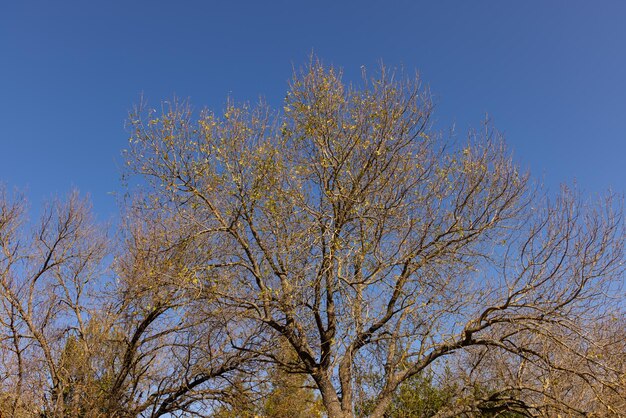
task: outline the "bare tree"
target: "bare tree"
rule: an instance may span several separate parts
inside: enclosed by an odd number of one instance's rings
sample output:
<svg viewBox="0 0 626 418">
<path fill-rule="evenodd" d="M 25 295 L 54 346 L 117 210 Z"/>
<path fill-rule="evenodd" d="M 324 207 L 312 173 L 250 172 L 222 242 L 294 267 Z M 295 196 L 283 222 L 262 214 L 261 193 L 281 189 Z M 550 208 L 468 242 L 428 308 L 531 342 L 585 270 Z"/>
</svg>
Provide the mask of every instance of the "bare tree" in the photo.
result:
<svg viewBox="0 0 626 418">
<path fill-rule="evenodd" d="M 491 412 L 514 411 L 520 416 L 542 417 L 567 416 L 622 417 L 625 405 L 625 380 L 624 357 L 625 353 L 623 319 L 613 315 L 603 320 L 584 325 L 587 338 L 583 339 L 547 325 L 553 335 L 549 338 L 528 333 L 515 342 L 524 355 L 506 353 L 488 346 L 475 348 L 457 366 L 456 382 L 464 382 L 459 393 L 452 394 L 456 401 L 439 410 L 435 416 L 439 418 L 447 417 L 470 416 Z"/>
<path fill-rule="evenodd" d="M 154 417 L 184 413 L 207 414 L 212 410 L 210 402 L 232 395 L 231 379 L 237 375 L 251 376 L 245 369 L 255 353 L 238 350 L 238 345 L 259 348 L 251 342 L 256 334 L 254 327 L 238 329 L 228 308 L 220 305 L 218 313 L 213 300 L 200 292 L 193 272 L 194 252 L 202 249 L 192 249 L 164 230 L 166 220 L 152 224 L 140 223 L 130 208 L 126 213 L 122 238 L 117 248 L 113 270 L 105 258 L 110 252 L 109 242 L 104 233 L 105 228 L 95 223 L 90 214 L 89 205 L 74 192 L 66 203 L 57 200 L 44 210 L 39 224 L 29 233 L 30 226 L 25 218 L 26 204 L 24 198 L 10 196 L 3 187 L 0 194 L 0 411 L 12 417 L 62 418 L 67 417 Z M 181 224 L 170 230 L 181 232 Z"/>
<path fill-rule="evenodd" d="M 11 197 L 3 187 L 0 192 L 0 330 L 2 350 L 2 379 L 0 386 L 4 400 L 3 409 L 11 416 L 65 416 L 69 413 L 75 413 L 91 388 L 85 387 L 87 376 L 70 375 L 70 369 L 81 361 L 76 357 L 71 364 L 63 359 L 65 353 L 90 351 L 89 324 L 93 308 L 88 291 L 101 272 L 101 261 L 106 253 L 106 239 L 89 214 L 89 206 L 74 193 L 66 203 L 56 201 L 44 209 L 40 221 L 29 235 L 25 217 L 25 200 L 20 197 Z M 79 365 L 73 370 L 78 372 Z"/>
<path fill-rule="evenodd" d="M 236 106 L 229 102 L 222 116 L 204 110 L 196 119 L 187 104 L 165 103 L 161 112 L 142 108 L 130 117 L 129 173 L 141 175 L 151 222 L 158 223 L 168 217 L 183 225 L 180 238 L 202 250 L 192 266 L 203 294 L 235 313 L 241 324 L 256 323 L 289 341 L 299 358 L 296 372 L 308 374 L 316 384 L 329 417 L 352 417 L 362 392 L 374 397 L 371 417 L 383 417 L 399 384 L 446 359 L 466 355 L 467 350 L 481 349 L 534 365 L 548 372 L 560 371 L 586 384 L 603 383 L 599 377 L 574 363 L 566 368 L 552 360 L 552 349 L 564 350 L 579 358 L 587 358 L 584 351 L 595 339 L 585 326 L 611 313 L 606 297 L 622 274 L 624 232 L 621 211 L 611 199 L 593 205 L 582 202 L 575 192 L 565 189 L 551 200 L 539 193 L 509 157 L 500 137 L 488 124 L 459 145 L 430 129 L 432 103 L 418 82 L 401 78 L 383 69 L 377 79 L 364 80 L 360 89 L 343 84 L 341 72 L 315 62 L 293 78 L 282 113 L 273 112 L 266 106 Z M 375 372 L 381 378 L 374 384 L 366 384 L 362 377 Z M 242 344 L 240 350 L 254 350 Z"/>
</svg>

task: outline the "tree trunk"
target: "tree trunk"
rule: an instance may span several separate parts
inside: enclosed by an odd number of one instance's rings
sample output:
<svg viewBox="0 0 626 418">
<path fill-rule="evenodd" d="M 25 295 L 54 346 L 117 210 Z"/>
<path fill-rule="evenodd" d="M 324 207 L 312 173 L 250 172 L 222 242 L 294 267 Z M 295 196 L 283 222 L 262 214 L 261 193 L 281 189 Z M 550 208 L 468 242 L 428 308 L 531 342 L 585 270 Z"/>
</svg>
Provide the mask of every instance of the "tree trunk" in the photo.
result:
<svg viewBox="0 0 626 418">
<path fill-rule="evenodd" d="M 387 393 L 379 398 L 378 402 L 371 414 L 370 413 L 369 418 L 383 418 L 389 407 L 392 399 L 392 393 Z"/>
<path fill-rule="evenodd" d="M 315 379 L 322 396 L 322 401 L 328 415 L 328 418 L 354 418 L 352 411 L 345 411 L 343 410 L 335 389 L 329 379 L 325 376 L 317 376 Z"/>
</svg>

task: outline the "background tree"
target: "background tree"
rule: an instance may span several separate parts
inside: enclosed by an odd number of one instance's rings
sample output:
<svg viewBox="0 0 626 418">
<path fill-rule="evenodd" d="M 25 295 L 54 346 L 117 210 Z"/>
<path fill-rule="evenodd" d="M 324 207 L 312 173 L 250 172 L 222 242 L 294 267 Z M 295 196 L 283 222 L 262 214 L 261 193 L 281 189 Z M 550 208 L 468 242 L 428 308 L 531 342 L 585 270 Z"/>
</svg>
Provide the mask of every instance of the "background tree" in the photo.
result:
<svg viewBox="0 0 626 418">
<path fill-rule="evenodd" d="M 9 195 L 5 188 L 0 188 L 0 341 L 2 354 L 0 391 L 3 395 L 3 411 L 10 416 L 30 416 L 62 417 L 70 413 L 74 416 L 98 416 L 98 405 L 91 403 L 95 397 L 86 400 L 83 395 L 96 392 L 90 384 L 93 377 L 87 370 L 85 353 L 91 352 L 93 340 L 88 337 L 93 309 L 90 290 L 102 271 L 101 262 L 107 251 L 107 239 L 91 217 L 88 204 L 74 192 L 66 202 L 56 201 L 44 208 L 40 221 L 29 234 L 25 217 L 26 203 L 22 197 Z M 81 413 L 88 410 L 93 413 Z"/>
<path fill-rule="evenodd" d="M 540 338 L 524 341 L 525 349 L 541 352 L 546 362 L 531 362 L 526 359 L 500 353 L 488 348 L 482 348 L 470 354 L 458 369 L 461 374 L 457 377 L 457 381 L 464 381 L 466 387 L 479 387 L 480 391 L 467 394 L 463 405 L 458 405 L 454 408 L 443 408 L 438 416 L 458 416 L 463 413 L 505 410 L 518 412 L 518 416 L 554 416 L 563 415 L 608 417 L 613 416 L 623 416 L 624 406 L 624 353 L 623 322 L 619 317 L 614 316 L 585 325 L 590 340 L 581 342 L 578 338 L 562 336 L 557 343 Z M 565 350 L 561 344 L 582 344 Z"/>
<path fill-rule="evenodd" d="M 428 372 L 411 377 L 402 383 L 394 395 L 392 402 L 385 416 L 391 418 L 432 417 L 436 415 L 439 411 L 448 409 L 453 406 L 460 400 L 459 395 L 459 388 L 463 387 L 455 381 L 456 378 L 446 371 L 441 373 L 442 381 L 435 381 L 433 374 Z M 357 407 L 357 416 L 367 416 L 376 405 L 375 399 L 367 399 Z"/>
<path fill-rule="evenodd" d="M 281 337 L 274 348 L 273 365 L 268 377 L 268 382 L 270 387 L 269 392 L 264 398 L 263 416 L 269 418 L 309 418 L 321 417 L 323 409 L 320 401 L 312 390 L 309 376 L 304 372 L 299 358 L 289 343 Z"/>
<path fill-rule="evenodd" d="M 165 220 L 152 224 L 141 223 L 133 214 L 133 206 L 129 204 L 118 249 L 113 251 L 102 227 L 92 220 L 87 202 L 73 193 L 66 202 L 56 201 L 44 209 L 40 223 L 30 231 L 25 216 L 26 200 L 0 190 L 0 412 L 12 417 L 62 418 L 129 417 L 156 417 L 176 413 L 211 413 L 211 402 L 233 395 L 231 379 L 240 374 L 247 377 L 246 365 L 253 355 L 240 350 L 236 346 L 257 333 L 254 328 L 232 324 L 232 315 L 226 306 L 215 306 L 213 300 L 200 292 L 194 267 L 194 253 L 203 248 L 191 248 L 164 229 Z M 112 267 L 105 262 L 104 257 L 112 253 L 116 254 Z M 171 231 L 181 232 L 181 225 L 177 224 Z"/>
</svg>

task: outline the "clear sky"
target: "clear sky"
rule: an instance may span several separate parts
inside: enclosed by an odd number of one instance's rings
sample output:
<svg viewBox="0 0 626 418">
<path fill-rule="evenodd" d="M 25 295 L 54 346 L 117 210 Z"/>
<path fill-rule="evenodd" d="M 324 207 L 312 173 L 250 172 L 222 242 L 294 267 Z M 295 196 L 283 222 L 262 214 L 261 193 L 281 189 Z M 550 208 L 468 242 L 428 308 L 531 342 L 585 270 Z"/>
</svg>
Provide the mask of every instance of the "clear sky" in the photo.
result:
<svg viewBox="0 0 626 418">
<path fill-rule="evenodd" d="M 562 182 L 576 182 L 585 193 L 594 194 L 610 189 L 623 194 L 626 187 L 626 1 L 507 1 L 503 0 L 413 1 L 234 1 L 53 1 L 0 1 L 0 181 L 26 191 L 35 207 L 48 196 L 67 193 L 73 186 L 91 195 L 97 215 L 103 220 L 116 216 L 115 199 L 109 192 L 121 190 L 119 178 L 120 153 L 127 143 L 124 121 L 129 110 L 142 93 L 152 105 L 175 96 L 189 98 L 197 109 L 206 106 L 220 110 L 229 94 L 237 101 L 265 99 L 280 107 L 293 66 L 302 66 L 313 50 L 326 63 L 344 67 L 347 79 L 357 79 L 361 65 L 374 69 L 381 58 L 387 65 L 419 70 L 435 95 L 437 128 L 443 129 L 455 122 L 460 136 L 467 127 L 478 126 L 487 112 L 505 136 L 518 161 L 554 190 Z"/>
</svg>

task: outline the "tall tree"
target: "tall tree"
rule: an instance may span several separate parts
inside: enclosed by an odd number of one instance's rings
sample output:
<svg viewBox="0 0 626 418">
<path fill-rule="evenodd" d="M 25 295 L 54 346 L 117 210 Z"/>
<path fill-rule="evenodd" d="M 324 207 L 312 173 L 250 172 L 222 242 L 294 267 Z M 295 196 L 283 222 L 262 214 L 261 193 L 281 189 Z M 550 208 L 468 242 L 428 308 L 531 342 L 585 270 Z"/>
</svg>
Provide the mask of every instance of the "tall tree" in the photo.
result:
<svg viewBox="0 0 626 418">
<path fill-rule="evenodd" d="M 364 392 L 373 398 L 371 417 L 385 416 L 401 383 L 429 369 L 435 373 L 442 358 L 456 358 L 481 349 L 547 370 L 579 377 L 584 384 L 601 383 L 607 365 L 583 349 L 596 342 L 585 325 L 612 313 L 606 296 L 622 273 L 624 232 L 621 211 L 610 198 L 595 205 L 582 202 L 576 193 L 566 188 L 549 200 L 512 161 L 499 134 L 488 125 L 459 143 L 430 129 L 432 102 L 418 80 L 406 79 L 384 69 L 375 80 L 365 78 L 359 87 L 345 85 L 340 71 L 314 61 L 292 80 L 282 112 L 274 112 L 264 104 L 254 107 L 229 103 L 221 116 L 205 110 L 196 117 L 188 105 L 166 102 L 161 111 L 141 107 L 130 119 L 129 173 L 142 176 L 149 222 L 160 222 L 159 213 L 184 226 L 184 241 L 205 250 L 194 263 L 203 294 L 235 312 L 241 324 L 257 323 L 267 339 L 285 338 L 299 357 L 299 369 L 314 381 L 329 417 L 353 417 L 358 399 Z M 562 367 L 546 348 L 557 348 L 584 362 L 593 361 L 595 373 L 590 375 L 586 367 Z M 536 386 L 528 392 L 533 410 L 547 390 Z M 565 401 L 557 406 L 568 413 L 586 413 Z M 368 374 L 380 376 L 376 384 L 366 384 Z M 240 350 L 254 351 L 242 341 Z"/>
</svg>

